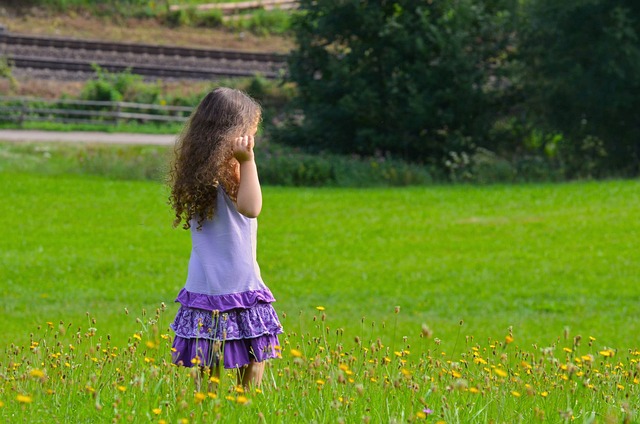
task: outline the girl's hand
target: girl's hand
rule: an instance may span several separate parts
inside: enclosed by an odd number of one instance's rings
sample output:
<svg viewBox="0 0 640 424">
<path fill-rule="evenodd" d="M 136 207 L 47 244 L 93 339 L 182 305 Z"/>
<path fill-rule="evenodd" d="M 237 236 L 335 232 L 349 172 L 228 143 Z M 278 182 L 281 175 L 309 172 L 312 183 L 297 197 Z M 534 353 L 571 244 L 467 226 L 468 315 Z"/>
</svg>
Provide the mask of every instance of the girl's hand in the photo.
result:
<svg viewBox="0 0 640 424">
<path fill-rule="evenodd" d="M 239 137 L 234 140 L 232 147 L 234 157 L 241 163 L 254 160 L 254 154 L 253 150 L 254 146 L 254 135 L 244 135 L 246 136 Z"/>
</svg>

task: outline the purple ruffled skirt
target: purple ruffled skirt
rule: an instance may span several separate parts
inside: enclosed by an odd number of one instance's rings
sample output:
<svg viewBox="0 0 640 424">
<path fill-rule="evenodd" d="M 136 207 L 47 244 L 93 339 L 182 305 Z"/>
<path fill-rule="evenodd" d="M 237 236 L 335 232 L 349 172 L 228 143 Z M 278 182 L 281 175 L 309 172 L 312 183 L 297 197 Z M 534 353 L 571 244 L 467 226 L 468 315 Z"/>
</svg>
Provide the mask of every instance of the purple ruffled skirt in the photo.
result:
<svg viewBox="0 0 640 424">
<path fill-rule="evenodd" d="M 172 357 L 174 363 L 188 367 L 196 365 L 205 366 L 217 366 L 221 353 L 223 357 L 224 368 L 238 368 L 248 365 L 252 359 L 258 362 L 279 356 L 279 343 L 277 335 L 283 332 L 277 314 L 271 304 L 260 302 L 250 308 L 236 308 L 223 312 L 195 308 L 181 305 L 174 321 L 170 326 L 176 334 L 173 342 Z"/>
</svg>

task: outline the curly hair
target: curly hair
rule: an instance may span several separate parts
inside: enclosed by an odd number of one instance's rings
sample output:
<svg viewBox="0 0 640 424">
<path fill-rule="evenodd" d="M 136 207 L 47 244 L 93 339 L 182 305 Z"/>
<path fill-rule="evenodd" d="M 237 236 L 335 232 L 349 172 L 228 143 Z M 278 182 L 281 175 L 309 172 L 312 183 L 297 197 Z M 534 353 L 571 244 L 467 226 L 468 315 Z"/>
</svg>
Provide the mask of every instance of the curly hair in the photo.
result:
<svg viewBox="0 0 640 424">
<path fill-rule="evenodd" d="M 178 226 L 184 220 L 183 229 L 189 229 L 194 218 L 197 222 L 197 230 L 202 227 L 203 222 L 213 218 L 219 184 L 229 196 L 236 202 L 239 181 L 231 145 L 232 139 L 246 134 L 258 125 L 261 118 L 261 108 L 257 102 L 239 90 L 220 87 L 207 94 L 192 114 L 177 139 L 169 178 L 170 192 L 169 203 L 175 212 L 174 227 Z"/>
</svg>

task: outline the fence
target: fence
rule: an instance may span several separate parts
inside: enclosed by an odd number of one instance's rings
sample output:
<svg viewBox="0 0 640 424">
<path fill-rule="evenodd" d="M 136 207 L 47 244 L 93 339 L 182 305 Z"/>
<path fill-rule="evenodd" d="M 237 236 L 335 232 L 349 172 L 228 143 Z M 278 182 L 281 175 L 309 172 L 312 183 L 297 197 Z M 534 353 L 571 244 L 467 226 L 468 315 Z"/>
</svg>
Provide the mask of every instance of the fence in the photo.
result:
<svg viewBox="0 0 640 424">
<path fill-rule="evenodd" d="M 0 96 L 0 122 L 16 122 L 20 124 L 24 122 L 41 121 L 65 123 L 98 124 L 108 124 L 117 125 L 121 123 L 134 122 L 142 123 L 153 122 L 174 122 L 181 123 L 187 120 L 193 108 L 191 107 L 133 103 L 127 102 L 89 101 L 66 99 L 57 99 L 53 100 L 27 97 L 12 97 Z"/>
</svg>

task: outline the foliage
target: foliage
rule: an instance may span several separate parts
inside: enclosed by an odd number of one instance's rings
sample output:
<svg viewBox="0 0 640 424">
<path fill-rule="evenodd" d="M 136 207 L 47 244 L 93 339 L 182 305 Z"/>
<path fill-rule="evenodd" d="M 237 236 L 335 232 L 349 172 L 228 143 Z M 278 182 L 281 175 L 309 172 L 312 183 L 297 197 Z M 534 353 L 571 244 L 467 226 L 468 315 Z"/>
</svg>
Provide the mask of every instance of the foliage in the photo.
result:
<svg viewBox="0 0 640 424">
<path fill-rule="evenodd" d="M 600 177 L 612 171 L 625 175 L 637 175 L 640 171 L 640 121 L 637 114 L 640 107 L 640 3 L 634 0 L 613 1 L 605 0 L 570 0 L 559 2 L 551 0 L 529 1 L 523 12 L 525 22 L 519 35 L 520 43 L 519 57 L 523 63 L 524 80 L 528 82 L 525 91 L 528 95 L 527 105 L 535 118 L 531 118 L 534 125 L 549 132 L 558 131 L 565 135 L 557 153 L 565 162 L 569 177 Z"/>
<path fill-rule="evenodd" d="M 59 13 L 67 13 L 75 11 L 87 12 L 97 16 L 109 17 L 119 21 L 129 18 L 152 19 L 172 27 L 191 27 L 224 28 L 237 31 L 246 30 L 258 35 L 287 34 L 290 30 L 290 12 L 277 9 L 268 11 L 261 9 L 237 15 L 227 20 L 222 11 L 216 9 L 198 10 L 196 6 L 203 3 L 211 3 L 210 0 L 171 1 L 167 0 L 56 0 L 8 0 L 7 5 L 18 9 L 35 6 L 41 7 Z M 173 5 L 184 6 L 175 10 L 170 10 Z M 229 0 L 225 2 L 237 2 L 242 0 Z"/>
<path fill-rule="evenodd" d="M 293 26 L 299 48 L 292 53 L 289 63 L 291 78 L 299 87 L 299 107 L 304 117 L 296 132 L 289 128 L 280 136 L 288 143 L 341 153 L 375 154 L 381 152 L 415 162 L 434 161 L 439 164 L 449 152 L 470 151 L 482 138 L 490 124 L 488 85 L 490 76 L 498 72 L 491 62 L 505 47 L 507 25 L 499 25 L 508 19 L 508 13 L 496 7 L 470 1 L 405 1 L 366 3 L 353 0 L 342 2 L 304 0 Z"/>
<path fill-rule="evenodd" d="M 110 72 L 97 65 L 93 65 L 96 74 L 96 78 L 86 82 L 84 86 L 80 97 L 84 100 L 109 101 L 114 102 L 120 101 L 135 102 L 147 104 L 156 104 L 160 102 L 160 88 L 158 84 L 149 84 L 145 83 L 142 76 L 133 74 L 129 71 L 121 72 Z"/>
<path fill-rule="evenodd" d="M 255 149 L 259 166 L 261 182 L 266 185 L 293 186 L 323 186 L 358 187 L 423 185 L 432 182 L 432 177 L 425 168 L 386 158 L 351 158 L 332 155 L 309 155 L 273 144 L 261 141 Z M 116 179 L 160 181 L 164 179 L 171 150 L 170 146 L 115 146 L 91 144 L 86 145 L 8 144 L 0 151 L 9 157 L 18 157 L 22 159 L 6 163 L 0 158 L 0 169 L 55 174 L 66 173 L 103 176 Z"/>
</svg>

